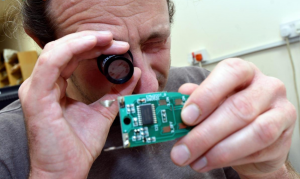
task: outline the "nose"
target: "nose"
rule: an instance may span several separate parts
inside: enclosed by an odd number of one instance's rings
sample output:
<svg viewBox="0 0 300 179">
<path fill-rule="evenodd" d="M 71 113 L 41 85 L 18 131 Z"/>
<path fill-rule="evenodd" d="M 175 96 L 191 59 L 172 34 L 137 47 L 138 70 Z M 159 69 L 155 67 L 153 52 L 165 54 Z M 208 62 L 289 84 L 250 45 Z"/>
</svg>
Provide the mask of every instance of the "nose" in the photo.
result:
<svg viewBox="0 0 300 179">
<path fill-rule="evenodd" d="M 156 92 L 158 91 L 159 85 L 156 75 L 155 71 L 152 67 L 152 63 L 150 59 L 147 59 L 147 56 L 143 54 L 141 50 L 134 50 L 136 51 L 132 51 L 134 59 L 134 66 L 140 68 L 142 73 L 141 72 L 141 77 L 136 86 L 133 92 L 137 94 L 145 93 Z"/>
</svg>

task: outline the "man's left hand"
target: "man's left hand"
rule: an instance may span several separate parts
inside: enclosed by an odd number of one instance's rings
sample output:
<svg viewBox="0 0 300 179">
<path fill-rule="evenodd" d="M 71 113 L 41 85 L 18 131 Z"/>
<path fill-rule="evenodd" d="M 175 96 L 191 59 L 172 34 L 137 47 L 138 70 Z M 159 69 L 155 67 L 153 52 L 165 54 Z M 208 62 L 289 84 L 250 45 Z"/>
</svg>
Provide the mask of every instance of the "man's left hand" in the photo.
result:
<svg viewBox="0 0 300 179">
<path fill-rule="evenodd" d="M 284 84 L 279 80 L 272 77 L 265 76 L 251 63 L 238 59 L 227 59 L 218 64 L 208 77 L 201 85 L 189 84 L 183 85 L 179 90 L 179 92 L 190 95 L 182 111 L 182 118 L 185 123 L 192 126 L 196 125 L 190 133 L 177 142 L 171 152 L 171 157 L 174 163 L 180 166 L 190 165 L 195 170 L 199 172 L 206 172 L 213 169 L 222 167 L 231 166 L 242 176 L 249 177 L 265 177 L 281 169 L 283 166 L 290 148 L 293 130 L 297 116 L 295 108 L 286 98 L 286 90 Z"/>
</svg>

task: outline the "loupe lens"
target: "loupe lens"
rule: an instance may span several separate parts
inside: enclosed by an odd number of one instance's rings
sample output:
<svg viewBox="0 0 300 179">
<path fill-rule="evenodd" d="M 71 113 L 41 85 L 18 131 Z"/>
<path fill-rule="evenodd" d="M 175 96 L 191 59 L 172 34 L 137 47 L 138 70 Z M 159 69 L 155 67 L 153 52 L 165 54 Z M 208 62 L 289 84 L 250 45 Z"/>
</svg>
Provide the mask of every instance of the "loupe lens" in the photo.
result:
<svg viewBox="0 0 300 179">
<path fill-rule="evenodd" d="M 108 68 L 108 72 L 109 76 L 110 76 L 115 79 L 116 79 L 116 80 L 125 78 L 129 73 L 130 67 L 128 63 L 123 60 L 119 59 L 120 60 L 116 60 L 112 62 Z"/>
<path fill-rule="evenodd" d="M 126 54 L 120 55 L 103 55 L 97 58 L 97 61 L 98 67 L 102 74 L 104 74 L 109 81 L 116 84 L 122 84 L 126 82 L 132 77 L 134 69 L 133 66 L 133 59 L 132 55 L 130 51 L 129 50 Z"/>
</svg>

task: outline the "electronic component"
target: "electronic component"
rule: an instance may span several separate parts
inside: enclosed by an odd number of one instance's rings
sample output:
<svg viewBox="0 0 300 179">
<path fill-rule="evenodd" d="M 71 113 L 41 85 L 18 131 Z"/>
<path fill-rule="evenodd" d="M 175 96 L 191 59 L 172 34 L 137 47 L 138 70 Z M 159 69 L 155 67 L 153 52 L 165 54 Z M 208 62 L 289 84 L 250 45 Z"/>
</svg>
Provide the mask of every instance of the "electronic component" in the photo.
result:
<svg viewBox="0 0 300 179">
<path fill-rule="evenodd" d="M 182 105 L 183 103 L 182 99 L 175 99 L 175 105 Z"/>
<path fill-rule="evenodd" d="M 159 105 L 167 105 L 167 104 L 166 100 L 159 100 Z"/>
<path fill-rule="evenodd" d="M 158 92 L 156 93 L 140 94 L 136 95 L 124 96 L 118 97 L 119 113 L 123 139 L 123 146 L 124 148 L 141 146 L 151 144 L 163 142 L 173 140 L 177 138 L 181 137 L 187 134 L 192 128 L 192 127 L 184 125 L 181 118 L 181 111 L 183 106 L 185 102 L 190 96 L 175 92 Z"/>
<path fill-rule="evenodd" d="M 137 107 L 138 111 L 138 117 L 140 126 L 141 125 L 148 125 L 152 124 L 157 123 L 155 111 L 155 108 L 153 104 L 143 104 L 145 105 L 140 105 Z"/>
</svg>

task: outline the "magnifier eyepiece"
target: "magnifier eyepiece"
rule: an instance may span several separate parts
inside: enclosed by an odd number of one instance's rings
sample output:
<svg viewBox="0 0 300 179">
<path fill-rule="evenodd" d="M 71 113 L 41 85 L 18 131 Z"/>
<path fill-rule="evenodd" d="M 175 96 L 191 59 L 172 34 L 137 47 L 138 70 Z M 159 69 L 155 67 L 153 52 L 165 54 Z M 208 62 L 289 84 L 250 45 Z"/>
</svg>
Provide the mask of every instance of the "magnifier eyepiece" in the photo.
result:
<svg viewBox="0 0 300 179">
<path fill-rule="evenodd" d="M 118 84 L 122 84 L 128 81 L 132 76 L 134 71 L 133 62 L 133 57 L 130 51 L 128 51 L 128 52 L 122 55 L 102 55 L 97 58 L 97 64 L 99 69 L 104 76 L 112 83 Z"/>
</svg>

